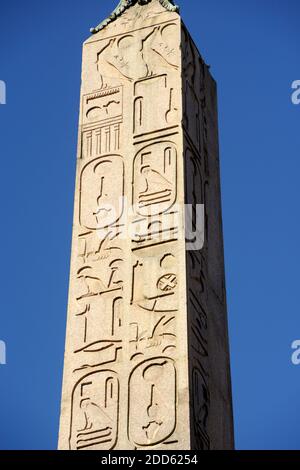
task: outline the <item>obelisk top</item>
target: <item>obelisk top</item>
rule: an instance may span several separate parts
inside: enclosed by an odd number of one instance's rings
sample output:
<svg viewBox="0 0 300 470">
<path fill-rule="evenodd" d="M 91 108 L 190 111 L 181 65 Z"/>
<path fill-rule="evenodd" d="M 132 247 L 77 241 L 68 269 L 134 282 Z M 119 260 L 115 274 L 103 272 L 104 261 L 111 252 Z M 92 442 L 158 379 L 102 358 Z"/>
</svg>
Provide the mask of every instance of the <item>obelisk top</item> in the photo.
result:
<svg viewBox="0 0 300 470">
<path fill-rule="evenodd" d="M 119 17 L 129 8 L 137 4 L 141 5 L 145 5 L 151 2 L 153 0 L 120 0 L 118 5 L 111 14 L 110 16 L 103 21 L 96 27 L 89 30 L 94 34 L 105 28 L 109 24 L 114 21 Z M 174 12 L 179 12 L 179 6 L 175 5 L 173 0 L 159 0 L 159 2 L 166 10 Z"/>
</svg>

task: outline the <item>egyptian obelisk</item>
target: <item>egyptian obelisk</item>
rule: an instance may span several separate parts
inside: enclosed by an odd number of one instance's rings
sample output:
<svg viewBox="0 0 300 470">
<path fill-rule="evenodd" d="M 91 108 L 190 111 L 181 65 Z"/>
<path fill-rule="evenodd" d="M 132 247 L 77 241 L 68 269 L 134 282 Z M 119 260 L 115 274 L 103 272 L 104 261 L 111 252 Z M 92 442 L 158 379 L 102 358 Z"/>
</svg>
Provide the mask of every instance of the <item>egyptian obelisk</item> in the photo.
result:
<svg viewBox="0 0 300 470">
<path fill-rule="evenodd" d="M 171 0 L 122 0 L 109 18 L 93 29 L 90 38 L 84 43 L 72 251 L 59 448 L 73 450 L 208 450 L 233 448 L 233 428 L 220 192 L 217 101 L 216 85 L 180 17 L 178 8 Z"/>
</svg>

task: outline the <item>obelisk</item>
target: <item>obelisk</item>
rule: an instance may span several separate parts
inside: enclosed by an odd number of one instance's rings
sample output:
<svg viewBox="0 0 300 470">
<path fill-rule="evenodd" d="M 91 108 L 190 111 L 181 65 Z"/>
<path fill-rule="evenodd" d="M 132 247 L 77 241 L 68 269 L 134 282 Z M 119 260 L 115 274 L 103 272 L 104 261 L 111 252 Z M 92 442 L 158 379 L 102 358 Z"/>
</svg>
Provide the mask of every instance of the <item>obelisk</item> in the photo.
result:
<svg viewBox="0 0 300 470">
<path fill-rule="evenodd" d="M 204 450 L 233 448 L 233 428 L 220 194 L 217 100 L 216 85 L 180 17 L 177 7 L 170 0 L 122 0 L 109 18 L 92 30 L 92 36 L 84 43 L 76 184 L 67 330 L 59 445 L 59 449 L 82 450 Z"/>
</svg>

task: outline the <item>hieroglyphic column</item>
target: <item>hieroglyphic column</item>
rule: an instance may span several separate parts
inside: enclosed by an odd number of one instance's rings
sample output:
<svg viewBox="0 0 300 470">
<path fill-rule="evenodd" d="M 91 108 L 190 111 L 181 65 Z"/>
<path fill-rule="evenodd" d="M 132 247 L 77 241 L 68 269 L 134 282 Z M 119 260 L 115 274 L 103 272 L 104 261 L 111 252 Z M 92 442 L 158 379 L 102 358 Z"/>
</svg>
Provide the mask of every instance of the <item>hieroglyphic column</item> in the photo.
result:
<svg viewBox="0 0 300 470">
<path fill-rule="evenodd" d="M 215 85 L 171 2 L 158 0 L 126 2 L 84 43 L 77 172 L 65 361 L 59 448 L 72 450 L 177 449 L 198 449 L 231 448 L 233 442 L 226 311 L 219 184 L 217 122 Z M 197 248 L 185 239 L 187 220 L 184 203 L 205 205 L 205 245 Z M 197 221 L 192 218 L 197 234 Z"/>
</svg>

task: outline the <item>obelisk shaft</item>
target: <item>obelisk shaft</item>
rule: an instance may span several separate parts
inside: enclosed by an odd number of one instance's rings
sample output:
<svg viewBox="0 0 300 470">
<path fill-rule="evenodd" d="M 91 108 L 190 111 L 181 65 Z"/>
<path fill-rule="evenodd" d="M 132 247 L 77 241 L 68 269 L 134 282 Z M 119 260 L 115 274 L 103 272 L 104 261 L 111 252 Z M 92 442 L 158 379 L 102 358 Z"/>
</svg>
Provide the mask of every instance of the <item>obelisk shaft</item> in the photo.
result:
<svg viewBox="0 0 300 470">
<path fill-rule="evenodd" d="M 77 171 L 64 376 L 59 448 L 74 450 L 151 450 L 232 448 L 233 440 L 220 198 L 216 98 L 215 84 L 176 12 L 169 11 L 157 0 L 144 5 L 135 4 L 84 43 Z M 185 240 L 187 220 L 184 204 L 205 206 L 205 245 L 192 248 Z"/>
</svg>

